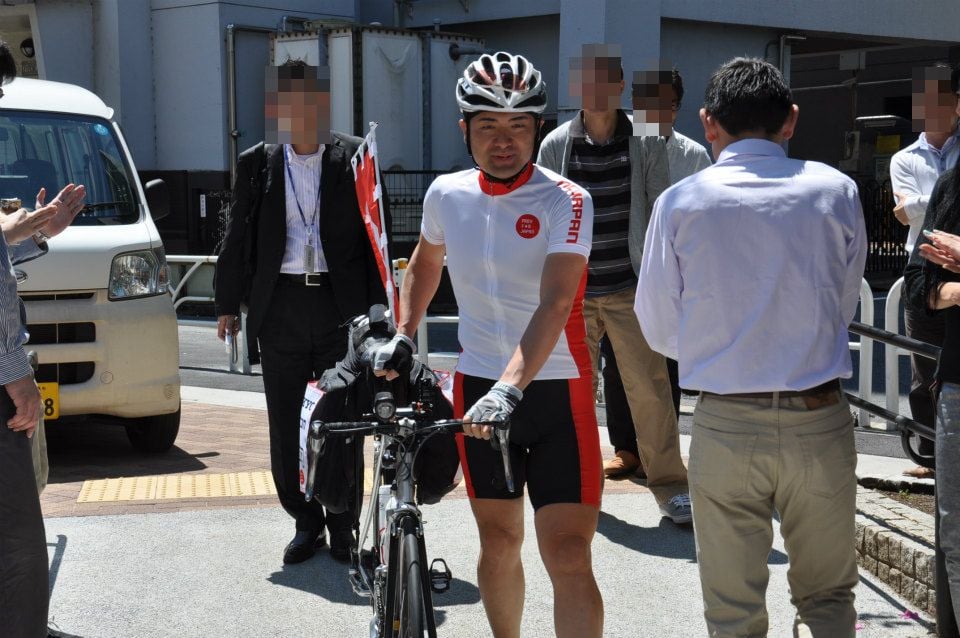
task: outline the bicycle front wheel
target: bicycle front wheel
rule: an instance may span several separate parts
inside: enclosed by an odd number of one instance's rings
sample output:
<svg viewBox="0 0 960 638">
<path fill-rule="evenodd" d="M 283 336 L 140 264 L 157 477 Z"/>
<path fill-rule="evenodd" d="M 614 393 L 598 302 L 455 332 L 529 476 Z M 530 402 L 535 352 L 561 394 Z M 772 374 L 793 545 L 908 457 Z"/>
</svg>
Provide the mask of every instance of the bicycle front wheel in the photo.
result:
<svg viewBox="0 0 960 638">
<path fill-rule="evenodd" d="M 422 581 L 423 566 L 419 552 L 419 544 L 416 534 L 412 531 L 406 531 L 401 539 L 400 546 L 401 555 L 397 586 L 397 620 L 394 626 L 399 628 L 396 634 L 399 638 L 421 638 L 426 635 L 424 592 Z"/>
</svg>

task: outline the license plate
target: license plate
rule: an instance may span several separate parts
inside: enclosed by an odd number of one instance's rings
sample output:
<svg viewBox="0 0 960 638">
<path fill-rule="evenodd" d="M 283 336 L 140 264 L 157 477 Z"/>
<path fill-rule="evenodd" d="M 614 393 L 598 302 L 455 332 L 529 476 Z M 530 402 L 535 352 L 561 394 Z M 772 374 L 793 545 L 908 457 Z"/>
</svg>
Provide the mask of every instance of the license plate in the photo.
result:
<svg viewBox="0 0 960 638">
<path fill-rule="evenodd" d="M 59 384 L 56 382 L 38 383 L 41 396 L 42 408 L 42 413 L 45 420 L 54 420 L 59 418 Z"/>
</svg>

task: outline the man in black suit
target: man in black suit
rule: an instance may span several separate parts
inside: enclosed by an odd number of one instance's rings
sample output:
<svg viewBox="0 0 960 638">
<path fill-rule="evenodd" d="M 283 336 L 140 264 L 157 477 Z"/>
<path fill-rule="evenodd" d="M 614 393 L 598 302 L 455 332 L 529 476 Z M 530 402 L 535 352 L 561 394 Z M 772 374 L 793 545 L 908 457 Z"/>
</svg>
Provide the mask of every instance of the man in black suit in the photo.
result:
<svg viewBox="0 0 960 638">
<path fill-rule="evenodd" d="M 296 521 L 296 534 L 284 551 L 284 563 L 296 563 L 307 559 L 327 541 L 324 526 L 330 531 L 331 556 L 348 562 L 356 511 L 330 515 L 317 502 L 306 502 L 299 490 L 299 417 L 306 384 L 340 359 L 346 351 L 345 322 L 377 303 L 386 303 L 385 293 L 359 209 L 350 161 L 361 139 L 329 132 L 329 80 L 318 78 L 318 69 L 296 60 L 267 70 L 267 131 L 278 144 L 259 144 L 239 155 L 229 218 L 217 265 L 215 281 L 219 339 L 238 334 L 240 305 L 247 305 L 246 337 L 252 360 L 261 359 L 269 423 L 272 472 L 281 504 Z"/>
</svg>

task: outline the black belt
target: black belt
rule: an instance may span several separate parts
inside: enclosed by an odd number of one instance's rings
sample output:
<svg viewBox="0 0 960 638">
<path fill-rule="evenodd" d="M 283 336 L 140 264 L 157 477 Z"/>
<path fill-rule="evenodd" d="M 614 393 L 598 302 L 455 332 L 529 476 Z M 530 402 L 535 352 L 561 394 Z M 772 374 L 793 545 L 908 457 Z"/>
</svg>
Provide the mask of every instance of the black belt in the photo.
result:
<svg viewBox="0 0 960 638">
<path fill-rule="evenodd" d="M 317 273 L 309 273 L 295 274 L 279 273 L 278 278 L 279 281 L 306 286 L 330 286 L 330 280 L 329 273 L 325 272 L 319 272 Z"/>
<path fill-rule="evenodd" d="M 773 399 L 775 394 L 780 398 L 814 397 L 832 392 L 837 392 L 841 391 L 841 387 L 839 379 L 834 379 L 805 390 L 794 391 L 744 393 L 719 394 L 703 391 L 702 395 L 725 398 L 746 399 Z"/>
</svg>

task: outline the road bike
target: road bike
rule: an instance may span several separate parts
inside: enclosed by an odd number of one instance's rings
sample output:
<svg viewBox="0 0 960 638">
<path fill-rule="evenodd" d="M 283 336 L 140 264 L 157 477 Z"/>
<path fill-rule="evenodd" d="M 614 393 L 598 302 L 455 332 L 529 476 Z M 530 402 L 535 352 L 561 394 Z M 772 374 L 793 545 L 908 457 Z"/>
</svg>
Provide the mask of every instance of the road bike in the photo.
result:
<svg viewBox="0 0 960 638">
<path fill-rule="evenodd" d="M 437 638 L 432 594 L 447 592 L 453 576 L 443 558 L 435 558 L 427 569 L 427 557 L 421 513 L 416 500 L 417 477 L 414 470 L 416 458 L 428 438 L 443 431 L 461 431 L 464 421 L 457 419 L 431 419 L 432 404 L 421 397 L 407 408 L 396 408 L 391 392 L 379 392 L 374 399 L 374 412 L 356 421 L 327 422 L 311 421 L 310 445 L 318 446 L 330 435 L 374 435 L 374 480 L 363 525 L 352 553 L 349 581 L 357 595 L 370 598 L 373 611 L 369 629 L 371 638 Z M 488 422 L 494 429 L 490 444 L 501 450 L 506 484 L 513 491 L 513 480 L 508 451 L 509 422 Z"/>
</svg>

